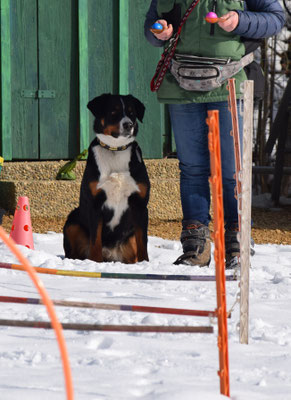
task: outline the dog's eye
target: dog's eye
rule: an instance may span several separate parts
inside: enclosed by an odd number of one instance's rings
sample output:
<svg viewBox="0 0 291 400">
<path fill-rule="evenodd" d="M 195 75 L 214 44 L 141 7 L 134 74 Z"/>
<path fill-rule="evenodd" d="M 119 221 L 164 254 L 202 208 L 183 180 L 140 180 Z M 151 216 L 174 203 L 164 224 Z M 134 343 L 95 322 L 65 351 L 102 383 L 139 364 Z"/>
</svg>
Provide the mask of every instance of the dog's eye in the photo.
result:
<svg viewBox="0 0 291 400">
<path fill-rule="evenodd" d="M 115 110 L 111 112 L 111 115 L 116 115 L 117 113 L 117 111 Z"/>
</svg>

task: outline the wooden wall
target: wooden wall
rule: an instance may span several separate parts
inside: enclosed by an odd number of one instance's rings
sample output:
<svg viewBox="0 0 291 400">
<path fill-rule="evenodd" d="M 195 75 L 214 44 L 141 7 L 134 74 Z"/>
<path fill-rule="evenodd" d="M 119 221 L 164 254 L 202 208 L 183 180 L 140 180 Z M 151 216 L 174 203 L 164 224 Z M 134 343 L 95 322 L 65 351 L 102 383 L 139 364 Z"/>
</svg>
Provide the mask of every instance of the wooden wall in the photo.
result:
<svg viewBox="0 0 291 400">
<path fill-rule="evenodd" d="M 164 107 L 157 102 L 155 94 L 151 93 L 149 85 L 160 56 L 161 50 L 151 46 L 144 37 L 143 28 L 145 15 L 151 0 L 49 0 L 0 0 L 1 12 L 1 138 L 0 154 L 7 160 L 15 159 L 22 160 L 70 159 L 88 146 L 93 137 L 92 126 L 93 122 L 86 105 L 90 99 L 103 93 L 133 94 L 147 106 L 144 121 L 140 126 L 138 138 L 145 158 L 161 158 L 166 136 L 169 130 L 166 120 Z"/>
</svg>

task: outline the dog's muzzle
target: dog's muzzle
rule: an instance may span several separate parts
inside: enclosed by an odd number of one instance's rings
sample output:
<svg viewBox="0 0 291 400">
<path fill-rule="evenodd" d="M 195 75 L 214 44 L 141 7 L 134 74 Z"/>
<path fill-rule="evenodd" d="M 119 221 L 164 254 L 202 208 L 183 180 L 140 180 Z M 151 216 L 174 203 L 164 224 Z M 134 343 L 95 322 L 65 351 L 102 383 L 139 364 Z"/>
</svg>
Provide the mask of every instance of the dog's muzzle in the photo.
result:
<svg viewBox="0 0 291 400">
<path fill-rule="evenodd" d="M 131 121 L 129 122 L 124 122 L 123 125 L 123 130 L 127 132 L 131 132 L 134 127 L 134 125 Z"/>
<path fill-rule="evenodd" d="M 135 124 L 127 117 L 126 117 L 122 119 L 120 123 L 120 135 L 125 137 L 132 136 L 134 131 Z"/>
</svg>

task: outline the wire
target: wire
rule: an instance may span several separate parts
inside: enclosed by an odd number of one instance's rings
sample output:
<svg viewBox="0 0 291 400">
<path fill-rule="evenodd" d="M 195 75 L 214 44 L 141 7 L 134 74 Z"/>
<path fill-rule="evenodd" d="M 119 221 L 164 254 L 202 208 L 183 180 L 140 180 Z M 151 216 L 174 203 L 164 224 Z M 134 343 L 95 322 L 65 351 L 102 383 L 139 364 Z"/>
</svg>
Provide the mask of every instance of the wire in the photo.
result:
<svg viewBox="0 0 291 400">
<path fill-rule="evenodd" d="M 284 7 L 288 14 L 291 16 L 291 12 L 288 5 L 287 6 L 287 1 L 290 2 L 290 0 L 283 0 Z"/>
</svg>

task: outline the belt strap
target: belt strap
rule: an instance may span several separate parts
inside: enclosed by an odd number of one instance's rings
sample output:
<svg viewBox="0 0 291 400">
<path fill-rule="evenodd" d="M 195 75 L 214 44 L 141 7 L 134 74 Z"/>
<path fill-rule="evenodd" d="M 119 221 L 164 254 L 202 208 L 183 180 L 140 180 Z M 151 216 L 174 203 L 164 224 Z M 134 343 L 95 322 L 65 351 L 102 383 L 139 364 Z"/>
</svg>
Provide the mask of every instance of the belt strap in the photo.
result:
<svg viewBox="0 0 291 400">
<path fill-rule="evenodd" d="M 157 66 L 155 74 L 151 81 L 150 87 L 153 92 L 157 91 L 159 88 L 169 67 L 171 59 L 173 58 L 178 41 L 182 28 L 191 13 L 194 9 L 197 4 L 198 4 L 199 0 L 194 0 L 189 7 L 186 12 L 181 21 L 177 31 L 175 35 L 170 40 L 169 46 L 165 49 Z"/>
</svg>

